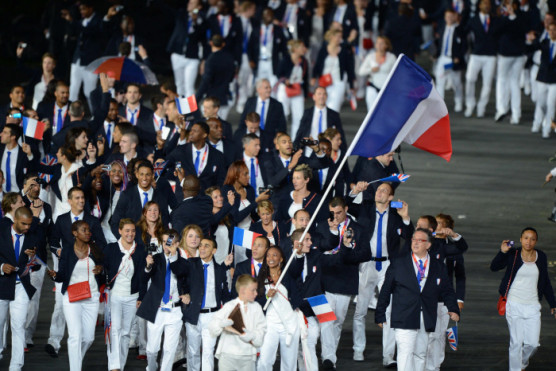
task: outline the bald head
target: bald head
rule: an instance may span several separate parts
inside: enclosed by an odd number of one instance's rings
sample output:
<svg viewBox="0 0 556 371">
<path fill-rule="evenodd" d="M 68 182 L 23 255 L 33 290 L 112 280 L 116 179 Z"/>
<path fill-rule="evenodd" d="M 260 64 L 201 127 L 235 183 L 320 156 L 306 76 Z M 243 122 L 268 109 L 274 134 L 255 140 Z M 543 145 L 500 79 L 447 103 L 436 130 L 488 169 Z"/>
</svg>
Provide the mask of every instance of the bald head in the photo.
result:
<svg viewBox="0 0 556 371">
<path fill-rule="evenodd" d="M 31 211 L 28 207 L 21 207 L 17 209 L 14 215 L 16 219 L 23 218 L 32 218 L 33 216 L 32 212 Z"/>
</svg>

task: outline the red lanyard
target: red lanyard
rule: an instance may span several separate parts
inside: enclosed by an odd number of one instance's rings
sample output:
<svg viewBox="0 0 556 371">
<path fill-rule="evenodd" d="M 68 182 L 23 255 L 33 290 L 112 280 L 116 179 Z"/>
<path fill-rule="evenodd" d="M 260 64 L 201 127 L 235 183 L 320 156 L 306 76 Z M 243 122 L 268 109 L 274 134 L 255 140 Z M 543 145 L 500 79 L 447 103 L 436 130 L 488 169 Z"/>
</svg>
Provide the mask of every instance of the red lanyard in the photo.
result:
<svg viewBox="0 0 556 371">
<path fill-rule="evenodd" d="M 251 258 L 251 276 L 255 278 L 257 277 L 255 270 L 254 264 L 254 260 L 255 259 Z"/>
<path fill-rule="evenodd" d="M 204 170 L 203 164 L 205 164 L 206 159 L 208 152 L 208 146 L 209 145 L 205 144 L 205 150 L 203 156 L 199 165 L 197 176 L 200 176 L 201 172 L 202 174 L 202 169 Z"/>
<path fill-rule="evenodd" d="M 126 111 L 131 114 L 132 117 L 131 117 L 129 121 L 131 122 L 131 119 L 133 119 L 133 124 L 134 126 L 137 125 L 137 121 L 139 116 L 141 107 L 139 106 L 136 111 L 136 112 L 133 113 L 129 108 L 128 109 L 126 104 Z M 136 115 L 138 116 L 135 116 Z"/>
<path fill-rule="evenodd" d="M 162 130 L 162 126 L 163 122 L 161 118 L 160 122 L 159 119 L 158 121 L 155 115 L 153 113 L 153 119 L 155 123 L 156 129 L 157 130 Z"/>
</svg>

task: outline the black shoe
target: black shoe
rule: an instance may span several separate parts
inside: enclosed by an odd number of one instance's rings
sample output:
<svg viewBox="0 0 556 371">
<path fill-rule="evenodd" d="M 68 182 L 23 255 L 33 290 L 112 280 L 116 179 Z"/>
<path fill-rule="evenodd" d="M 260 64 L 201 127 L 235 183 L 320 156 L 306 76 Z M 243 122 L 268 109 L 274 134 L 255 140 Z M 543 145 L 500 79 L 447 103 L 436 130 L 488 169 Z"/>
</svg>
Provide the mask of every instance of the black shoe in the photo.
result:
<svg viewBox="0 0 556 371">
<path fill-rule="evenodd" d="M 182 368 L 186 368 L 187 366 L 187 360 L 188 359 L 184 358 L 173 363 L 172 370 L 176 370 Z"/>
<path fill-rule="evenodd" d="M 34 347 L 34 344 L 26 344 L 26 348 L 30 348 L 29 349 Z"/>
<path fill-rule="evenodd" d="M 46 345 L 45 346 L 45 351 L 53 358 L 58 358 L 58 355 L 56 351 L 52 345 L 48 344 Z"/>
<path fill-rule="evenodd" d="M 325 370 L 336 370 L 335 366 L 334 366 L 333 362 L 327 359 L 324 359 L 322 363 L 322 369 Z"/>
<path fill-rule="evenodd" d="M 497 113 L 495 116 L 495 122 L 500 122 L 506 117 L 507 113 L 508 112 L 501 114 Z"/>
<path fill-rule="evenodd" d="M 556 223 L 556 218 L 555 220 L 554 216 L 551 215 L 551 216 L 547 218 L 549 221 L 554 222 Z"/>
</svg>

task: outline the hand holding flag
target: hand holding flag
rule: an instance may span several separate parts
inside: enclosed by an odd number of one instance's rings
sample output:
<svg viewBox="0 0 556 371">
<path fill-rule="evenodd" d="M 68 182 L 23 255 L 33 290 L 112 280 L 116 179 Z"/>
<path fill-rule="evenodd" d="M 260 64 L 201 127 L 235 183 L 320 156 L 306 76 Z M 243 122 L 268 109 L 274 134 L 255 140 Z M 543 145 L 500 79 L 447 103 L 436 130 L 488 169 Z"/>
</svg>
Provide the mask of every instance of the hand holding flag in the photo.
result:
<svg viewBox="0 0 556 371">
<path fill-rule="evenodd" d="M 458 343 L 458 324 L 456 321 L 456 326 L 451 327 L 446 330 L 446 333 L 450 348 L 454 351 L 457 351 Z"/>
<path fill-rule="evenodd" d="M 176 98 L 175 100 L 178 110 L 181 115 L 185 115 L 190 113 L 196 111 L 198 108 L 195 95 L 185 98 Z"/>
<path fill-rule="evenodd" d="M 22 117 L 22 123 L 24 135 L 35 139 L 42 140 L 46 125 L 44 122 L 28 117 Z"/>
<path fill-rule="evenodd" d="M 236 227 L 234 227 L 233 241 L 231 242 L 235 245 L 243 247 L 247 249 L 251 249 L 255 239 L 262 234 L 252 232 L 247 230 Z"/>
</svg>

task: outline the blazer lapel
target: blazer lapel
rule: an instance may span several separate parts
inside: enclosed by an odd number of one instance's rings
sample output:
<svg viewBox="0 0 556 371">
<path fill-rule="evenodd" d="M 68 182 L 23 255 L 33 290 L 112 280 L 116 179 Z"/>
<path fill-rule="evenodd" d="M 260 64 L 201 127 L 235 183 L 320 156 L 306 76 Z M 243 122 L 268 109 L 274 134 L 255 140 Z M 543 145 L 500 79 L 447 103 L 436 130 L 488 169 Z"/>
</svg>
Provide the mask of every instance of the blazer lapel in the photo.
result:
<svg viewBox="0 0 556 371">
<path fill-rule="evenodd" d="M 409 254 L 405 260 L 406 260 L 406 272 L 408 273 L 408 277 L 413 284 L 416 289 L 420 292 L 420 286 L 418 280 L 417 282 L 417 277 L 413 266 L 414 264 L 412 256 L 412 254 Z"/>
</svg>

